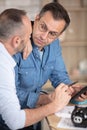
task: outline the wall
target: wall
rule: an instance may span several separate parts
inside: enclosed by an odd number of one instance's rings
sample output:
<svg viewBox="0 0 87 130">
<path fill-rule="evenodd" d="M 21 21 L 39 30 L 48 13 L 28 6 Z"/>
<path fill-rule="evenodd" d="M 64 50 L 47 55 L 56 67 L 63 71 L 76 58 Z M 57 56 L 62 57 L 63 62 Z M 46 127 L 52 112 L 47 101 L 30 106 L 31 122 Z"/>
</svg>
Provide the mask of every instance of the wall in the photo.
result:
<svg viewBox="0 0 87 130">
<path fill-rule="evenodd" d="M 4 9 L 11 8 L 17 8 L 26 10 L 30 18 L 33 20 L 36 15 L 39 11 L 41 6 L 41 0 L 24 0 L 26 1 L 22 0 L 0 0 L 0 12 L 4 10 Z"/>
<path fill-rule="evenodd" d="M 71 21 L 70 25 L 66 31 L 64 33 L 61 38 L 61 43 L 63 52 L 63 56 L 69 73 L 71 76 L 73 80 L 74 78 L 72 77 L 75 77 L 81 81 L 84 79 L 86 79 L 87 82 L 87 63 L 86 65 L 87 61 L 87 31 L 87 1 L 85 0 L 59 0 L 59 1 L 68 11 Z M 84 69 L 84 73 L 81 67 L 81 64 L 83 64 Z M 84 62 L 85 60 L 85 64 Z"/>
</svg>

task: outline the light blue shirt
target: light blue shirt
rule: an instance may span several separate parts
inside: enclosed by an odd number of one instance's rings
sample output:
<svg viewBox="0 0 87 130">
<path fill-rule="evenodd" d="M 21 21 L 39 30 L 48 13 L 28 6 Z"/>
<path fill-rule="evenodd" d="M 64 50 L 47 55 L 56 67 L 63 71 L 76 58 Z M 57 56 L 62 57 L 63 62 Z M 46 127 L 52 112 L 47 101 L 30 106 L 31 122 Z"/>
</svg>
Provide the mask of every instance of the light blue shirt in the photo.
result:
<svg viewBox="0 0 87 130">
<path fill-rule="evenodd" d="M 33 50 L 27 59 L 25 60 L 22 59 L 22 54 L 20 53 L 16 54 L 15 57 L 14 57 L 17 63 L 17 65 L 15 69 L 16 75 L 16 80 L 17 92 L 21 105 L 23 108 L 27 106 L 28 107 L 32 108 L 35 107 L 37 101 L 41 90 L 43 85 L 47 82 L 48 78 L 50 80 L 53 86 L 54 87 L 56 88 L 59 84 L 63 82 L 63 83 L 67 84 L 71 83 L 71 80 L 70 80 L 67 72 L 66 69 L 62 56 L 60 44 L 58 39 L 54 41 L 54 42 L 49 45 L 45 47 L 44 46 L 43 52 L 43 56 L 41 61 L 39 50 L 38 52 L 38 47 L 34 45 L 34 44 L 32 41 Z"/>
</svg>

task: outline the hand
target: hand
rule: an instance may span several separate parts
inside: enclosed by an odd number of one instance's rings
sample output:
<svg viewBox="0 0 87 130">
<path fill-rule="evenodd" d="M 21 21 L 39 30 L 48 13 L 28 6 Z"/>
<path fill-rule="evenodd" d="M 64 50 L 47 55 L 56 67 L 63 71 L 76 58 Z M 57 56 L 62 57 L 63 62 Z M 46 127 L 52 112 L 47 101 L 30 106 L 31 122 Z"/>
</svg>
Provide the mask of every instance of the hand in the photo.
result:
<svg viewBox="0 0 87 130">
<path fill-rule="evenodd" d="M 29 55 L 31 53 L 32 49 L 31 41 L 29 39 L 29 41 L 26 45 L 26 46 L 23 51 L 23 59 L 26 59 Z"/>
<path fill-rule="evenodd" d="M 87 100 L 87 91 L 85 94 L 81 94 L 77 99 L 76 97 L 76 101 L 81 101 L 79 102 L 86 100 Z M 84 86 L 82 86 L 78 84 L 79 85 L 74 85 L 73 87 L 75 91 L 73 95 L 74 95 L 80 91 L 83 87 Z"/>
<path fill-rule="evenodd" d="M 81 96 L 79 96 L 76 100 L 81 102 L 87 100 L 87 92 L 83 93 L 85 94 L 81 94 Z"/>
<path fill-rule="evenodd" d="M 68 89 L 69 89 L 68 85 L 66 85 L 62 83 L 62 84 L 59 85 L 51 95 L 52 99 L 53 99 L 52 104 L 53 104 L 52 109 L 54 110 L 55 108 L 55 112 L 56 112 L 64 108 L 69 102 L 71 98 L 71 93 L 69 93 Z"/>
</svg>

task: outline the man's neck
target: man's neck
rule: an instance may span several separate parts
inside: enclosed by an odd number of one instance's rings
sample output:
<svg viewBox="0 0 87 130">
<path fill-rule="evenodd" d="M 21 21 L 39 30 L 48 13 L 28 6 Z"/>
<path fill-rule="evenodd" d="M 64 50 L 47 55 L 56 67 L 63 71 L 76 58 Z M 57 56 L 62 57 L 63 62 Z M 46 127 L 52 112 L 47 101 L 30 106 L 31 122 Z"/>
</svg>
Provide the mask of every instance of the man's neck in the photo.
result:
<svg viewBox="0 0 87 130">
<path fill-rule="evenodd" d="M 8 52 L 11 56 L 15 54 L 14 50 L 9 43 L 6 43 L 2 42 L 2 43 Z"/>
<path fill-rule="evenodd" d="M 37 48 L 41 51 L 43 51 L 45 49 L 43 48 Z"/>
</svg>

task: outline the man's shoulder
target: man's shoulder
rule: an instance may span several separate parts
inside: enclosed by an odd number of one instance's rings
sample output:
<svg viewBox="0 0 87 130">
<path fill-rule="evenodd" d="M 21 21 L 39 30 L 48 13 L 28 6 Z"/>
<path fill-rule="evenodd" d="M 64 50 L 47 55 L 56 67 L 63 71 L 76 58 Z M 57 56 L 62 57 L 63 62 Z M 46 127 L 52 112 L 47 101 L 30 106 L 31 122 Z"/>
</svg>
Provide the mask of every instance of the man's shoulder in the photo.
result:
<svg viewBox="0 0 87 130">
<path fill-rule="evenodd" d="M 60 43 L 59 39 L 57 39 L 51 43 L 50 46 L 52 48 L 55 50 L 56 50 L 60 49 L 61 45 L 60 47 Z"/>
<path fill-rule="evenodd" d="M 59 43 L 59 39 L 57 39 L 53 41 L 52 44 L 49 45 L 53 46 L 59 46 L 60 42 Z"/>
</svg>

